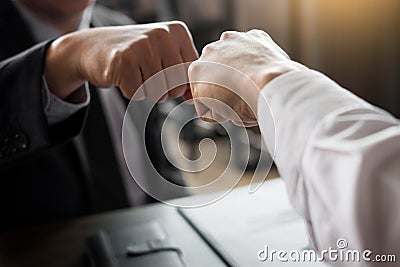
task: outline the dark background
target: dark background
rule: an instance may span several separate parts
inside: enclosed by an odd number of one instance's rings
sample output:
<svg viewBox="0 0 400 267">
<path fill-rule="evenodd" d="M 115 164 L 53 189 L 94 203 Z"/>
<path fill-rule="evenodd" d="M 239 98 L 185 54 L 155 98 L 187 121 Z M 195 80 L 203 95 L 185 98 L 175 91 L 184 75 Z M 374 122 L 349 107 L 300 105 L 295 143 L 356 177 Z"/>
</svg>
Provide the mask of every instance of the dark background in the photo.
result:
<svg viewBox="0 0 400 267">
<path fill-rule="evenodd" d="M 294 59 L 326 74 L 343 86 L 372 103 L 381 107 L 400 118 L 400 0 L 337 0 L 333 1 L 307 0 L 302 1 L 296 0 L 99 0 L 99 2 L 128 14 L 141 23 L 177 19 L 185 21 L 192 30 L 199 51 L 207 43 L 217 39 L 222 31 L 228 29 L 234 29 L 244 31 L 254 28 L 266 30 Z"/>
</svg>

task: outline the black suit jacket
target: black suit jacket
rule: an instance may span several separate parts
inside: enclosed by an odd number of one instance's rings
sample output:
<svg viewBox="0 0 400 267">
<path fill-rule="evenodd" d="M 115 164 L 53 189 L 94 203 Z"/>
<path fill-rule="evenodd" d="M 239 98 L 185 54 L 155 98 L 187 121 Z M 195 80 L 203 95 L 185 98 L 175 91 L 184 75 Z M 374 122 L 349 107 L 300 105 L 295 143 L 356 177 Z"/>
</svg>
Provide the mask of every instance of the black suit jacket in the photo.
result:
<svg viewBox="0 0 400 267">
<path fill-rule="evenodd" d="M 66 120 L 50 128 L 47 123 L 44 112 L 43 89 L 44 84 L 42 78 L 46 50 L 51 41 L 35 45 L 32 35 L 10 0 L 2 0 L 0 4 L 0 35 L 2 39 L 0 43 L 0 61 L 0 211 L 1 215 L 0 230 L 67 219 L 84 214 L 120 208 L 128 206 L 127 200 L 119 173 L 107 127 L 99 101 L 93 101 L 97 99 L 96 92 L 92 91 L 92 102 L 89 107 L 81 110 Z M 159 138 L 161 122 L 160 115 L 155 108 L 150 117 L 146 134 L 146 142 L 149 146 L 149 155 L 159 172 L 180 181 L 180 175 L 168 162 L 163 155 Z M 134 22 L 127 17 L 96 5 L 93 14 L 92 26 L 120 25 Z M 98 138 L 98 132 L 103 132 L 106 134 Z"/>
</svg>

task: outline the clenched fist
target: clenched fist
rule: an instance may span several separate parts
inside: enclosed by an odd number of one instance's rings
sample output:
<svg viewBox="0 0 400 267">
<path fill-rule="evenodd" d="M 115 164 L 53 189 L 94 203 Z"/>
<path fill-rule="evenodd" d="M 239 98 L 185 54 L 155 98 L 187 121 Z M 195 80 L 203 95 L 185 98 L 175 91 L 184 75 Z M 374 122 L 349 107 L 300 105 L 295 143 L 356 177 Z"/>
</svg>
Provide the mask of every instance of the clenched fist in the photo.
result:
<svg viewBox="0 0 400 267">
<path fill-rule="evenodd" d="M 291 60 L 287 54 L 264 32 L 260 30 L 252 30 L 245 33 L 232 31 L 224 32 L 219 40 L 206 46 L 203 50 L 200 58 L 191 64 L 189 71 L 189 76 L 194 102 L 199 116 L 208 121 L 220 121 L 231 120 L 236 124 L 248 126 L 252 126 L 257 124 L 256 114 L 259 91 L 274 78 L 284 73 L 305 67 Z"/>
<path fill-rule="evenodd" d="M 196 60 L 198 56 L 189 31 L 183 22 L 168 22 L 166 23 L 158 23 L 138 25 L 89 29 L 68 34 L 54 41 L 50 46 L 47 52 L 45 67 L 45 77 L 51 91 L 57 96 L 64 99 L 85 82 L 88 81 L 97 87 L 110 87 L 114 85 L 119 87 L 126 98 L 131 98 L 140 86 L 144 82 L 156 73 L 168 67 L 181 63 Z M 152 86 L 135 95 L 136 99 L 150 98 L 154 100 L 162 100 L 168 97 L 177 97 L 189 93 L 183 85 L 168 92 L 168 80 L 174 78 L 157 75 L 156 80 L 152 82 Z M 187 76 L 187 71 L 183 66 L 181 72 L 173 74 Z M 157 92 L 153 90 L 162 90 Z"/>
</svg>

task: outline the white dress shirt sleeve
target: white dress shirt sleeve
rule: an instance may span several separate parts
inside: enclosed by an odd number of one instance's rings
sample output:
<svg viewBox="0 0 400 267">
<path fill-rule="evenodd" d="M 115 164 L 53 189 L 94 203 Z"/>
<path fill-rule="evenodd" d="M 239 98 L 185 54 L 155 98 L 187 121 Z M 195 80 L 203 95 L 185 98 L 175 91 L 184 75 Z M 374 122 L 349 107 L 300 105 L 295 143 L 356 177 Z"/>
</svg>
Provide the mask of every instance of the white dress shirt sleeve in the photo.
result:
<svg viewBox="0 0 400 267">
<path fill-rule="evenodd" d="M 46 80 L 43 76 L 44 87 L 43 94 L 44 110 L 48 123 L 50 126 L 58 123 L 66 119 L 71 116 L 78 111 L 89 104 L 90 100 L 90 94 L 87 83 L 83 86 L 77 89 L 74 93 L 69 96 L 67 100 L 63 100 L 54 95 L 49 89 Z"/>
<path fill-rule="evenodd" d="M 261 131 L 269 150 L 275 150 L 275 162 L 282 177 L 285 181 L 290 201 L 297 211 L 302 214 L 307 223 L 310 237 L 316 249 L 321 251 L 330 247 L 338 249 L 336 241 L 342 237 L 347 241 L 348 249 L 357 249 L 361 251 L 368 249 L 372 251 L 371 260 L 377 254 L 396 254 L 399 261 L 400 241 L 400 126 L 399 121 L 386 112 L 365 102 L 320 73 L 310 70 L 290 72 L 280 76 L 270 82 L 261 92 L 258 104 L 258 114 Z M 375 265 L 371 262 L 361 262 L 359 266 Z M 335 265 L 346 265 L 346 262 L 336 262 Z"/>
</svg>

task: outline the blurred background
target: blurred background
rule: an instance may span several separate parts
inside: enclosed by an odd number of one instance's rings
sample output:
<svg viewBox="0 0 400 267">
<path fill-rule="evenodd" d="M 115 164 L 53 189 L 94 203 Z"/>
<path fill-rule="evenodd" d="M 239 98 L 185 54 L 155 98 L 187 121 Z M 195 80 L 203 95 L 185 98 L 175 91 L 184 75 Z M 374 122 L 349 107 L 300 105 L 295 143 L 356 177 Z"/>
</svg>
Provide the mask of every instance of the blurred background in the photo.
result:
<svg viewBox="0 0 400 267">
<path fill-rule="evenodd" d="M 229 30 L 245 31 L 255 28 L 267 31 L 276 42 L 287 51 L 293 59 L 324 73 L 344 87 L 372 103 L 400 118 L 400 0 L 338 0 L 332 1 L 310 0 L 146 0 L 98 0 L 100 3 L 129 15 L 139 23 L 172 20 L 181 20 L 186 22 L 191 30 L 199 53 L 203 46 L 219 38 L 222 31 Z M 187 175 L 188 185 L 199 185 L 207 183 L 223 171 L 230 156 L 229 143 L 224 131 L 220 126 L 199 121 L 193 121 L 181 135 L 180 147 L 187 156 L 194 159 L 199 155 L 197 147 L 198 141 L 205 137 L 213 137 L 218 147 L 217 159 L 208 169 L 200 173 Z M 258 159 L 261 143 L 257 128 L 249 129 L 251 146 L 251 154 L 246 173 L 240 184 L 245 184 L 249 182 Z M 239 155 L 233 155 L 233 159 L 240 165 L 242 160 Z M 166 113 L 174 107 L 170 102 L 164 108 Z M 275 177 L 279 175 L 274 168 L 268 177 Z M 240 143 L 242 137 L 236 135 L 232 141 Z M 183 118 L 176 118 L 177 122 Z"/>
</svg>

